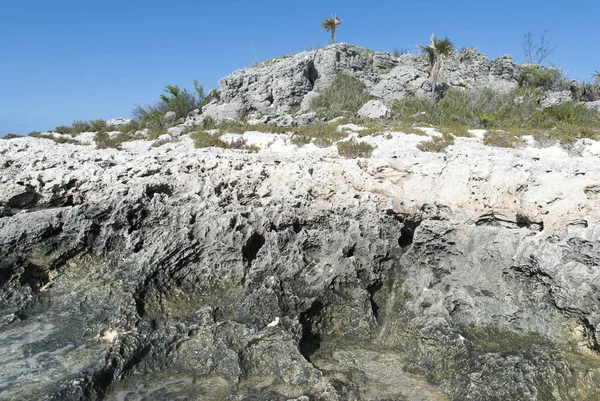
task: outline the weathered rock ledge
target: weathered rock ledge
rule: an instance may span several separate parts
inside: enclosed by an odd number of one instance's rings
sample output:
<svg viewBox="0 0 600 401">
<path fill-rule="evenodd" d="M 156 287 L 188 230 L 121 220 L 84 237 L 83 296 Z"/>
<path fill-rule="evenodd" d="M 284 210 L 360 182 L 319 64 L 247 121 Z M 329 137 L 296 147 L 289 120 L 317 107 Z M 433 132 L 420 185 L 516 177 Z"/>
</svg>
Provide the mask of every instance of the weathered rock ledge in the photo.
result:
<svg viewBox="0 0 600 401">
<path fill-rule="evenodd" d="M 285 135 L 245 134 L 263 148 L 257 153 L 212 149 L 196 150 L 188 137 L 155 149 L 147 142 L 126 143 L 123 150 L 101 150 L 31 138 L 0 140 L 0 399 L 91 400 L 95 399 L 316 400 L 596 400 L 600 395 L 600 168 L 597 142 L 582 143 L 581 156 L 570 156 L 559 148 L 508 150 L 483 146 L 474 139 L 460 139 L 443 154 L 422 153 L 414 147 L 423 137 L 392 132 L 391 139 L 365 138 L 377 147 L 370 159 L 345 160 L 332 148 L 290 146 Z"/>
</svg>

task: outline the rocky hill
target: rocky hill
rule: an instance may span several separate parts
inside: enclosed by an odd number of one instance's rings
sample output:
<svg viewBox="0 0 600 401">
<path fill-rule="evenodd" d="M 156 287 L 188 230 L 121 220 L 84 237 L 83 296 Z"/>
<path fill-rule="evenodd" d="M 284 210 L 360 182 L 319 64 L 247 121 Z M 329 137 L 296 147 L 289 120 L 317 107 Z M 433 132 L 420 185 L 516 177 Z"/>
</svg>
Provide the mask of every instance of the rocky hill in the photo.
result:
<svg viewBox="0 0 600 401">
<path fill-rule="evenodd" d="M 419 56 L 390 57 L 342 44 L 234 72 L 220 82 L 220 97 L 155 141 L 144 131 L 112 148 L 101 149 L 97 134 L 46 134 L 50 139 L 28 137 L 0 140 L 0 398 L 10 400 L 369 400 L 598 400 L 600 391 L 600 143 L 583 137 L 566 145 L 526 136 L 517 148 L 486 146 L 484 130 L 470 130 L 468 136 L 443 134 L 430 126 L 389 126 L 382 131 L 343 122 L 325 126 L 340 137 L 334 143 L 298 142 L 298 131 L 259 132 L 260 123 L 244 132 L 192 133 L 183 129 L 210 116 L 226 118 L 231 113 L 280 116 L 328 86 L 340 71 L 361 79 L 370 94 L 389 100 L 412 91 L 428 92 L 425 60 Z M 518 73 L 509 56 L 492 61 L 468 50 L 446 63 L 448 85 L 508 90 L 517 85 Z M 366 144 L 373 150 L 362 157 L 344 157 L 339 143 Z M 437 139 L 447 141 L 442 152 L 423 152 L 417 146 Z"/>
</svg>

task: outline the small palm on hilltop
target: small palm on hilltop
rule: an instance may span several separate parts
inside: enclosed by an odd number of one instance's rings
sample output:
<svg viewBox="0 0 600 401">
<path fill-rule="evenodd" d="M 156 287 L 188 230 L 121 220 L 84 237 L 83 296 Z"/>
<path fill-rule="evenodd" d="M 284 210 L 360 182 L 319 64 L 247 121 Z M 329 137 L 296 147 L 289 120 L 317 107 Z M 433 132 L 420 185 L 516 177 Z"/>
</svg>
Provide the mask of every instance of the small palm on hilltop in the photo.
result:
<svg viewBox="0 0 600 401">
<path fill-rule="evenodd" d="M 419 45 L 422 51 L 428 56 L 430 71 L 430 76 L 432 88 L 432 98 L 435 98 L 435 93 L 438 80 L 442 72 L 444 58 L 454 53 L 454 47 L 452 43 L 448 38 L 438 39 L 432 34 L 430 42 L 427 46 Z"/>
<path fill-rule="evenodd" d="M 331 44 L 335 43 L 335 33 L 338 27 L 341 23 L 341 19 L 336 16 L 334 16 L 324 20 L 322 24 L 322 27 L 329 32 L 331 32 Z"/>
</svg>

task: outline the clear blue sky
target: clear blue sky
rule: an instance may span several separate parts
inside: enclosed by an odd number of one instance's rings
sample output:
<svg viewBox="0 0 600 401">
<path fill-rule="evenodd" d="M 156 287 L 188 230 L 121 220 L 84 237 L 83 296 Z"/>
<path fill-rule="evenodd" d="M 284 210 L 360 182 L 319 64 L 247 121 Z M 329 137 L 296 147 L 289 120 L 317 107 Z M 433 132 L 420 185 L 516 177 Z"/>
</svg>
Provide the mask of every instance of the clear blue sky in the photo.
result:
<svg viewBox="0 0 600 401">
<path fill-rule="evenodd" d="M 166 84 L 175 84 L 192 89 L 192 80 L 197 79 L 208 89 L 216 87 L 219 79 L 237 69 L 252 65 L 256 57 L 258 61 L 325 45 L 330 35 L 319 27 L 322 20 L 336 12 L 343 20 L 337 35 L 338 40 L 377 50 L 409 49 L 414 52 L 416 43 L 426 43 L 431 33 L 449 37 L 457 47 L 475 47 L 492 58 L 509 53 L 519 62 L 523 59 L 523 33 L 532 31 L 536 39 L 545 28 L 558 48 L 549 59 L 563 67 L 568 76 L 589 81 L 594 70 L 600 70 L 600 35 L 597 24 L 600 14 L 597 0 L 580 0 L 576 2 L 525 0 L 496 2 L 481 0 L 456 1 L 438 0 L 412 1 L 404 0 L 353 1 L 219 0 L 214 1 L 96 0 L 0 0 L 0 136 L 9 132 L 26 134 L 33 130 L 43 131 L 72 121 L 100 118 L 129 117 L 134 106 L 154 103 Z"/>
</svg>

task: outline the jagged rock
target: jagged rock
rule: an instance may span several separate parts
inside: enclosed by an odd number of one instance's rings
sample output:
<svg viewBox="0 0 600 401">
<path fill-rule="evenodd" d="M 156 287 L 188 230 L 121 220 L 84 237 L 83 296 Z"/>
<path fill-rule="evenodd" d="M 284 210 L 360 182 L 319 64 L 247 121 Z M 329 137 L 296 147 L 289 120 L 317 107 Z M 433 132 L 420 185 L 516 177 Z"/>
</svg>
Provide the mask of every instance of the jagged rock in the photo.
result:
<svg viewBox="0 0 600 401">
<path fill-rule="evenodd" d="M 119 117 L 117 118 L 111 119 L 107 121 L 106 122 L 107 125 L 115 126 L 127 124 L 127 123 L 131 122 L 131 119 L 121 118 L 123 117 Z"/>
<path fill-rule="evenodd" d="M 271 119 L 266 123 L 270 124 L 275 125 L 279 127 L 288 127 L 295 126 L 296 122 L 293 117 L 292 117 L 288 114 L 284 114 L 272 119 Z"/>
<path fill-rule="evenodd" d="M 318 114 L 315 112 L 311 112 L 307 113 L 301 114 L 295 117 L 296 122 L 299 126 L 308 125 L 315 123 L 318 119 Z"/>
<path fill-rule="evenodd" d="M 175 119 L 176 115 L 177 114 L 173 111 L 167 111 L 169 112 L 165 113 L 165 119 Z"/>
<path fill-rule="evenodd" d="M 214 103 L 204 106 L 202 116 L 211 118 L 218 122 L 229 120 L 238 120 L 245 116 L 247 112 L 247 107 L 244 103 L 237 101 L 233 101 L 229 103 L 219 104 Z"/>
<path fill-rule="evenodd" d="M 372 53 L 361 47 L 343 43 L 338 43 L 324 48 L 277 59 L 237 71 L 219 81 L 220 104 L 224 105 L 233 102 L 239 104 L 238 109 L 247 112 L 259 111 L 264 114 L 277 115 L 281 113 L 280 108 L 300 105 L 302 110 L 308 110 L 310 102 L 320 91 L 329 86 L 335 77 L 340 73 L 352 75 L 362 81 L 370 94 L 386 101 L 398 100 L 408 95 L 423 95 L 430 92 L 428 61 L 424 55 L 403 55 L 397 58 L 387 53 Z M 446 60 L 443 82 L 452 87 L 458 87 L 470 89 L 481 88 L 491 88 L 501 91 L 508 91 L 516 87 L 518 72 L 510 56 L 504 56 L 491 61 L 486 56 L 471 49 L 467 49 Z"/>
<path fill-rule="evenodd" d="M 543 108 L 554 106 L 569 101 L 573 101 L 571 91 L 567 90 L 565 91 L 549 92 L 545 94 L 543 98 L 541 99 L 540 104 Z"/>
<path fill-rule="evenodd" d="M 595 101 L 583 102 L 582 103 L 586 108 L 600 112 L 600 100 Z"/>
<path fill-rule="evenodd" d="M 268 399 L 367 400 L 371 399 L 488 400 L 593 400 L 599 398 L 600 380 L 600 273 L 600 169 L 597 152 L 571 157 L 559 148 L 502 149 L 483 146 L 472 138 L 458 139 L 443 155 L 417 151 L 415 145 L 427 137 L 394 133 L 390 139 L 379 136 L 360 138 L 376 147 L 371 158 L 353 160 L 336 157 L 336 149 L 288 145 L 289 135 L 253 135 L 265 144 L 258 153 L 227 149 L 196 149 L 187 135 L 172 145 L 153 149 L 151 140 L 123 144 L 122 150 L 63 144 L 29 137 L 0 142 L 0 331 L 0 395 L 2 399 L 90 400 L 95 399 Z M 598 143 L 587 138 L 581 146 L 597 149 Z"/>
<path fill-rule="evenodd" d="M 387 119 L 391 118 L 391 110 L 382 102 L 378 100 L 371 100 L 366 103 L 358 110 L 357 115 L 361 117 L 376 119 Z"/>
</svg>

